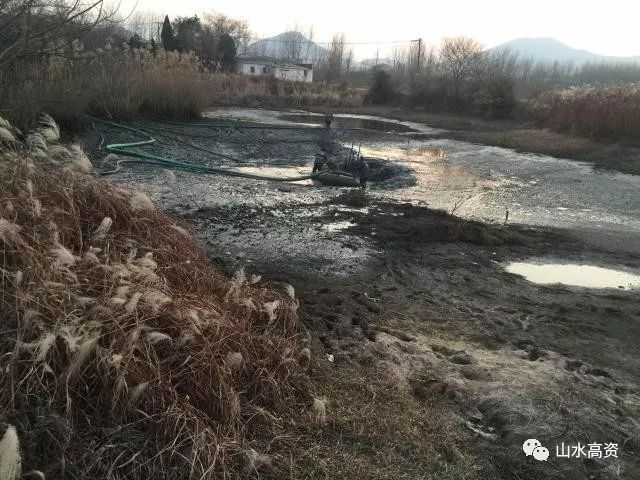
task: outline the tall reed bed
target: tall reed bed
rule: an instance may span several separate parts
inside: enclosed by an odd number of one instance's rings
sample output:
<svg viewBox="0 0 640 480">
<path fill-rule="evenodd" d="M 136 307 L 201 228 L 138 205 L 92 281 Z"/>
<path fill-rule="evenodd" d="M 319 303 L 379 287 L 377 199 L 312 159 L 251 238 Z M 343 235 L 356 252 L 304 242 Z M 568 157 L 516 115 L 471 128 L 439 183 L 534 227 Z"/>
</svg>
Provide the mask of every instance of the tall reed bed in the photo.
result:
<svg viewBox="0 0 640 480">
<path fill-rule="evenodd" d="M 75 122 L 84 112 L 116 119 L 128 119 L 142 112 L 156 116 L 186 119 L 196 117 L 209 105 L 263 106 L 282 107 L 326 106 L 331 107 L 360 105 L 361 95 L 322 84 L 296 84 L 268 78 L 251 78 L 232 73 L 211 73 L 203 69 L 198 57 L 190 53 L 167 52 L 163 50 L 106 47 L 87 52 L 77 43 L 74 51 L 15 63 L 10 69 L 0 72 L 0 113 L 22 129 L 31 128 L 41 113 L 46 112 L 65 124 Z"/>
<path fill-rule="evenodd" d="M 10 151 L 0 154 L 0 317 L 2 321 L 0 344 L 0 414 L 11 451 L 9 469 L 36 470 L 37 478 L 71 478 L 131 479 L 166 478 L 221 478 L 270 469 L 273 460 L 268 446 L 298 401 L 310 401 L 305 370 L 310 354 L 301 341 L 296 312 L 298 305 L 293 289 L 253 283 L 240 271 L 231 279 L 214 269 L 187 226 L 156 210 L 144 192 L 124 190 L 56 162 L 42 162 L 55 145 L 48 145 L 38 157 Z"/>
<path fill-rule="evenodd" d="M 554 129 L 572 132 L 596 138 L 617 139 L 628 137 L 638 137 L 638 130 L 640 126 L 640 85 L 623 86 L 606 88 L 585 87 L 546 91 L 529 102 L 526 107 L 529 114 L 544 125 Z"/>
<path fill-rule="evenodd" d="M 186 118 L 198 116 L 209 100 L 204 74 L 200 71 L 198 58 L 193 55 L 143 49 L 107 49 L 88 52 L 79 51 L 69 54 L 16 63 L 10 70 L 0 73 L 0 102 L 4 115 L 16 125 L 24 128 L 30 126 L 42 111 L 47 111 L 60 121 L 67 122 L 76 120 L 82 113 L 92 113 L 118 119 L 128 118 L 140 112 L 146 112 L 157 115 Z"/>
</svg>

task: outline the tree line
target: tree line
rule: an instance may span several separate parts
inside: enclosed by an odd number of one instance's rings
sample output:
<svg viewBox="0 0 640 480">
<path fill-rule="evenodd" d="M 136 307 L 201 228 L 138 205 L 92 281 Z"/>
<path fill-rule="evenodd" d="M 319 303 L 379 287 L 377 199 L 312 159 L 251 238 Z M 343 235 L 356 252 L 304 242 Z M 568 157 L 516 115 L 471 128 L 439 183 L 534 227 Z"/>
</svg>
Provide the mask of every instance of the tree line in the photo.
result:
<svg viewBox="0 0 640 480">
<path fill-rule="evenodd" d="M 590 87 L 605 88 L 640 83 L 640 64 L 630 63 L 607 63 L 603 62 L 579 63 L 543 62 L 521 56 L 507 49 L 487 50 L 478 42 L 470 38 L 461 36 L 444 39 L 439 46 L 421 50 L 414 44 L 394 49 L 391 62 L 372 68 L 369 102 L 380 103 L 402 99 L 414 105 L 440 110 L 471 112 L 492 116 L 510 116 L 517 105 L 516 99 L 521 100 L 539 97 L 554 89 L 570 87 Z"/>
<path fill-rule="evenodd" d="M 167 15 L 161 23 L 153 19 L 153 14 L 141 14 L 133 18 L 129 23 L 130 28 L 135 32 L 130 43 L 134 41 L 156 43 L 159 35 L 159 43 L 165 51 L 176 51 L 182 53 L 193 53 L 200 58 L 202 66 L 210 71 L 229 70 L 233 68 L 238 51 L 238 46 L 247 43 L 251 37 L 250 29 L 246 21 L 231 18 L 221 13 L 209 13 L 200 17 L 196 15 L 177 17 L 172 22 Z"/>
</svg>

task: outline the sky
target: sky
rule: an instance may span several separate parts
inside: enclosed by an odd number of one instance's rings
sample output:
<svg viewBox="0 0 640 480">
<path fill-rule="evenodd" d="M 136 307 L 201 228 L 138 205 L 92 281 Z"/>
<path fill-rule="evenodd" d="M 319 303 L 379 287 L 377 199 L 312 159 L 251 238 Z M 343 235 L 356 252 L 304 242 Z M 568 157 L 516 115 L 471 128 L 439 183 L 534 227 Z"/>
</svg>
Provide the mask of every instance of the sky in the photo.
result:
<svg viewBox="0 0 640 480">
<path fill-rule="evenodd" d="M 392 48 L 387 42 L 422 38 L 428 46 L 437 44 L 442 37 L 460 35 L 472 36 L 488 48 L 516 38 L 525 37 L 552 37 L 575 48 L 585 49 L 601 55 L 623 56 L 640 55 L 640 36 L 638 32 L 640 21 L 640 0 L 394 0 L 388 1 L 368 0 L 167 0 L 122 0 L 123 11 L 137 5 L 137 11 L 151 11 L 172 16 L 200 14 L 215 11 L 247 20 L 257 37 L 269 37 L 297 27 L 305 33 L 313 26 L 315 41 L 330 41 L 333 34 L 344 32 L 349 42 L 382 42 L 378 45 L 354 46 L 356 55 L 361 58 L 374 55 L 378 48 L 382 56 Z"/>
</svg>

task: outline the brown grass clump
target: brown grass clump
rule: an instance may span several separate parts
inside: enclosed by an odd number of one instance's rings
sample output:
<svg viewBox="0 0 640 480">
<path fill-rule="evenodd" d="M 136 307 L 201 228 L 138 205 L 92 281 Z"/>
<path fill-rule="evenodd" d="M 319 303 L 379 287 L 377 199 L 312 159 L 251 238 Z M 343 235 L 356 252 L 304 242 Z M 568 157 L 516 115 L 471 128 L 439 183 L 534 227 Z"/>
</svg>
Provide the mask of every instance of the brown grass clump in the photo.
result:
<svg viewBox="0 0 640 480">
<path fill-rule="evenodd" d="M 306 387 L 297 332 L 296 301 L 287 293 L 249 284 L 241 272 L 232 280 L 213 269 L 191 232 L 154 208 L 139 209 L 134 194 L 79 172 L 55 168 L 44 171 L 37 160 L 18 153 L 0 153 L 0 316 L 3 320 L 0 350 L 0 417 L 15 427 L 22 451 L 23 469 L 43 471 L 47 478 L 217 478 L 264 466 L 270 468 L 268 444 L 293 401 Z"/>
<path fill-rule="evenodd" d="M 276 465 L 279 474 L 277 478 L 316 479 L 373 479 L 387 480 L 410 479 L 473 480 L 484 477 L 475 456 L 466 449 L 470 435 L 461 428 L 445 395 L 426 400 L 420 399 L 405 390 L 388 365 L 360 368 L 320 367 L 315 376 L 327 375 L 318 386 L 331 400 L 327 406 L 325 399 L 314 399 L 311 411 L 311 421 L 296 422 L 297 433 L 294 445 L 286 445 L 295 452 L 289 465 Z"/>
<path fill-rule="evenodd" d="M 640 85 L 627 85 L 618 87 L 574 87 L 567 89 L 559 89 L 546 91 L 526 104 L 527 113 L 544 125 L 562 131 L 567 131 L 584 135 L 594 138 L 618 139 L 628 137 L 637 137 L 640 123 Z"/>
<path fill-rule="evenodd" d="M 207 75 L 207 90 L 210 95 L 211 105 L 284 108 L 289 107 L 321 107 L 325 108 L 350 107 L 360 106 L 362 102 L 362 94 L 354 90 L 341 90 L 336 86 L 318 82 L 312 83 L 287 82 L 267 77 L 250 77 L 237 74 L 225 73 Z"/>
</svg>

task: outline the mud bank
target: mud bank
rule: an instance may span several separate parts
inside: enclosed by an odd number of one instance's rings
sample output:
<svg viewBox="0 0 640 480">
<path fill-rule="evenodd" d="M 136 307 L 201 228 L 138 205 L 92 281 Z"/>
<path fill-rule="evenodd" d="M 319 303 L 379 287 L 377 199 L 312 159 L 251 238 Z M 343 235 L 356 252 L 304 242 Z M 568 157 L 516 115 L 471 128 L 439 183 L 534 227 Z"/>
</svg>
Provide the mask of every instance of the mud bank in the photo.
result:
<svg viewBox="0 0 640 480">
<path fill-rule="evenodd" d="M 459 422 L 471 433 L 464 447 L 475 454 L 483 474 L 500 478 L 631 478 L 638 467 L 637 419 L 640 414 L 638 340 L 640 333 L 636 291 L 598 290 L 536 285 L 505 271 L 504 266 L 512 261 L 537 257 L 552 249 L 558 258 L 604 265 L 621 265 L 640 270 L 640 258 L 590 248 L 566 232 L 516 227 L 499 227 L 461 221 L 444 213 L 410 205 L 368 202 L 365 207 L 348 194 L 318 204 L 285 204 L 267 212 L 244 207 L 216 211 L 198 210 L 184 216 L 199 231 L 215 262 L 232 272 L 242 267 L 269 280 L 292 282 L 301 299 L 301 311 L 310 330 L 318 337 L 321 357 L 333 355 L 328 375 L 367 375 L 373 368 L 394 380 L 396 388 L 420 401 L 449 403 Z M 542 464 L 523 456 L 520 444 L 529 437 L 548 445 L 615 442 L 620 446 L 619 458 L 603 460 L 558 459 Z M 617 477 L 618 468 L 627 476 Z"/>
<path fill-rule="evenodd" d="M 530 479 L 637 478 L 640 470 L 640 355 L 637 348 L 640 330 L 637 290 L 575 288 L 558 285 L 537 285 L 504 269 L 512 262 L 544 257 L 561 261 L 640 271 L 640 256 L 634 248 L 619 248 L 618 243 L 584 241 L 604 230 L 627 246 L 635 231 L 636 216 L 605 195 L 598 197 L 599 181 L 614 181 L 581 169 L 586 185 L 577 195 L 562 196 L 578 173 L 560 160 L 534 158 L 535 184 L 521 180 L 532 173 L 495 150 L 486 176 L 467 144 L 454 148 L 440 140 L 426 140 L 412 157 L 401 133 L 354 131 L 342 143 L 362 142 L 364 154 L 394 162 L 392 146 L 404 154 L 402 162 L 419 180 L 413 188 L 375 185 L 366 194 L 340 189 L 174 173 L 135 166 L 112 177 L 114 182 L 141 184 L 161 208 L 189 221 L 206 247 L 213 262 L 232 273 L 241 268 L 265 282 L 291 282 L 301 302 L 300 313 L 314 340 L 318 363 L 315 367 L 316 388 L 330 397 L 329 427 L 300 432 L 300 442 L 321 452 L 309 460 L 305 474 L 311 478 L 342 475 L 346 478 L 525 478 Z M 236 132 L 223 137 L 185 127 L 177 135 L 232 155 L 253 159 L 250 168 L 281 168 L 305 171 L 317 150 L 315 132 L 286 133 L 275 131 L 259 134 Z M 555 446 L 617 443 L 617 458 L 557 458 Z M 531 224 L 503 225 L 505 205 L 531 196 L 532 188 L 543 198 L 549 190 L 571 203 L 561 211 L 556 200 L 545 206 L 521 202 L 515 220 L 527 219 Z M 546 463 L 524 455 L 521 443 L 535 437 L 552 452 Z M 215 161 L 167 138 L 162 149 L 203 162 Z M 458 199 L 470 197 L 455 212 L 468 218 L 463 219 L 425 205 L 454 209 Z M 594 205 L 588 213 L 573 207 L 584 200 Z M 545 186 L 550 171 L 556 172 L 553 190 Z M 362 410 L 347 409 L 345 401 L 362 406 Z M 404 415 L 397 419 L 392 413 L 401 405 Z M 391 442 L 400 431 L 404 445 Z M 636 179 L 624 177 L 631 191 Z M 513 175 L 499 173 L 506 164 Z M 424 445 L 436 445 L 425 454 Z M 447 420 L 430 424 L 433 417 Z"/>
<path fill-rule="evenodd" d="M 244 232 L 232 239 L 219 237 L 211 243 L 212 256 L 234 245 L 227 257 L 216 260 L 231 270 L 244 266 L 270 279 L 290 281 L 299 293 L 308 327 L 318 336 L 323 354 L 335 357 L 332 369 L 353 373 L 380 367 L 402 392 L 425 402 L 450 402 L 459 420 L 472 434 L 465 447 L 476 454 L 483 476 L 502 478 L 632 478 L 638 467 L 637 417 L 640 413 L 638 340 L 639 336 L 637 291 L 595 290 L 534 284 L 503 270 L 510 261 L 536 257 L 552 249 L 558 258 L 605 265 L 621 265 L 640 270 L 640 259 L 589 248 L 566 232 L 513 227 L 494 227 L 461 221 L 446 214 L 411 205 L 368 204 L 366 211 L 350 210 L 340 197 L 311 207 L 320 214 L 306 218 L 303 230 L 344 222 L 349 224 L 318 248 L 282 221 L 259 229 L 267 239 L 275 232 L 290 245 L 307 244 L 306 255 L 291 257 L 295 247 L 283 255 L 263 243 L 258 247 L 251 243 L 252 234 Z M 553 459 L 545 464 L 525 457 L 521 450 L 522 441 L 534 437 L 551 449 L 562 444 L 617 443 L 620 447 L 618 459 Z M 185 218 L 197 225 L 204 238 L 210 239 L 208 213 L 199 212 Z M 277 218 L 295 217 L 296 206 L 287 206 Z"/>
</svg>

